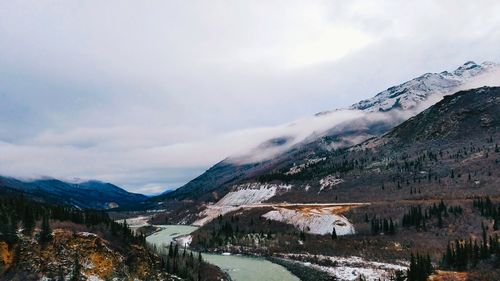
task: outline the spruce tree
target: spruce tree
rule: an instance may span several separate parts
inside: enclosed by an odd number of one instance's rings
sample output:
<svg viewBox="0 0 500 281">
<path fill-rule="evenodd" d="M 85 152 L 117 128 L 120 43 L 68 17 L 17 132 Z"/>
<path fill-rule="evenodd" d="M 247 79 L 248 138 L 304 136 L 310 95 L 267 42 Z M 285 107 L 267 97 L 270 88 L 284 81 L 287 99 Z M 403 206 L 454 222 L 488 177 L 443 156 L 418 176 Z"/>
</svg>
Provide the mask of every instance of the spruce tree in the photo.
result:
<svg viewBox="0 0 500 281">
<path fill-rule="evenodd" d="M 338 239 L 337 238 L 337 236 L 335 227 L 333 227 L 332 233 L 331 238 L 332 236 L 332 240 Z"/>
<path fill-rule="evenodd" d="M 41 230 L 40 235 L 40 241 L 43 245 L 44 244 L 48 242 L 52 239 L 52 231 L 50 225 L 49 218 L 48 214 L 44 214 L 42 218 Z"/>
<path fill-rule="evenodd" d="M 35 225 L 35 220 L 33 212 L 28 208 L 26 207 L 24 211 L 22 222 L 23 226 L 23 233 L 27 235 L 31 235 L 32 232 Z"/>
<path fill-rule="evenodd" d="M 392 218 L 391 218 L 389 222 L 389 233 L 390 235 L 394 235 L 395 233 L 395 228 Z"/>
</svg>

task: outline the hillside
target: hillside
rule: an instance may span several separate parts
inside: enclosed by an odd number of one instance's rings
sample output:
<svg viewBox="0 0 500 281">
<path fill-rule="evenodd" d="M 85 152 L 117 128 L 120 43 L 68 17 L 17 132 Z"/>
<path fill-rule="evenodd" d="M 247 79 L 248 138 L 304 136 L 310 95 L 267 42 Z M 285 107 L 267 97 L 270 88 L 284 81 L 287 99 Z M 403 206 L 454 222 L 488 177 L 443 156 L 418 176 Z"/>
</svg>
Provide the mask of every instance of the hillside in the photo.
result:
<svg viewBox="0 0 500 281">
<path fill-rule="evenodd" d="M 126 225 L 111 221 L 105 213 L 97 211 L 83 211 L 68 207 L 40 203 L 20 197 L 3 194 L 0 199 L 0 280 L 104 280 L 116 278 L 123 280 L 131 280 L 135 279 L 176 280 L 171 276 L 161 271 L 161 258 L 146 247 L 144 237 L 133 235 Z"/>
<path fill-rule="evenodd" d="M 308 165 L 300 166 L 294 165 L 270 171 L 241 184 L 232 186 L 229 193 L 213 204 L 204 204 L 205 210 L 190 215 L 194 222 L 202 226 L 193 236 L 193 247 L 209 251 L 250 252 L 278 256 L 343 276 L 342 267 L 368 272 L 369 276 L 384 276 L 370 270 L 370 261 L 389 263 L 383 266 L 395 268 L 403 260 L 410 261 L 411 254 L 427 254 L 434 267 L 441 269 L 433 278 L 457 278 L 462 275 L 463 280 L 497 280 L 500 276 L 499 266 L 500 258 L 500 192 L 498 188 L 500 164 L 500 87 L 483 87 L 453 94 L 383 135 L 348 148 L 334 150 L 320 161 L 310 161 Z M 340 267 L 330 264 L 343 259 L 350 260 Z M 166 217 L 175 218 L 175 214 L 167 212 Z"/>
<path fill-rule="evenodd" d="M 365 100 L 353 105 L 348 109 L 323 112 L 316 114 L 315 119 L 335 120 L 336 114 L 351 114 L 352 117 L 319 131 L 314 131 L 303 140 L 299 140 L 284 136 L 279 136 L 262 144 L 247 155 L 230 157 L 218 163 L 196 178 L 173 192 L 152 198 L 153 202 L 175 199 L 179 200 L 186 199 L 204 201 L 216 201 L 230 190 L 232 186 L 268 174 L 268 170 L 280 170 L 294 165 L 298 167 L 311 165 L 310 161 L 316 161 L 329 155 L 335 150 L 355 145 L 373 137 L 380 136 L 407 119 L 417 114 L 439 100 L 445 95 L 452 94 L 461 89 L 476 85 L 485 85 L 486 80 L 500 82 L 499 68 L 497 64 L 487 62 L 480 64 L 468 62 L 451 72 L 446 71 L 439 73 L 428 73 L 404 83 L 390 88 L 376 95 L 371 99 Z M 273 156 L 261 158 L 257 161 L 248 160 L 267 153 Z"/>
<path fill-rule="evenodd" d="M 420 198 L 440 194 L 450 197 L 472 195 L 480 192 L 491 195 L 496 194 L 497 173 L 493 173 L 498 167 L 498 142 L 500 130 L 500 87 L 476 89 L 465 91 L 446 97 L 435 105 L 398 126 L 383 136 L 369 140 L 353 148 L 336 150 L 324 160 L 306 167 L 295 173 L 287 172 L 294 167 L 271 171 L 266 175 L 258 177 L 258 181 L 283 181 L 298 187 L 272 200 L 293 200 L 293 193 L 301 193 L 301 199 L 316 202 L 332 200 L 332 196 L 344 202 L 385 200 L 391 198 Z M 302 187 L 310 185 L 309 190 L 304 198 Z M 379 192 L 382 186 L 386 187 L 393 192 Z M 442 188 L 452 186 L 454 191 Z M 475 184 L 482 189 L 472 189 Z M 418 189 L 418 194 L 413 192 Z"/>
<path fill-rule="evenodd" d="M 87 181 L 79 183 L 70 183 L 55 179 L 44 179 L 29 181 L 25 181 L 7 177 L 0 177 L 0 190 L 16 194 L 22 194 L 31 198 L 44 202 L 62 204 L 68 205 L 84 209 L 105 209 L 135 205 L 139 204 L 147 199 L 145 195 L 130 193 L 112 184 L 98 181 Z"/>
<path fill-rule="evenodd" d="M 95 280 L 196 280 L 213 281 L 226 279 L 217 268 L 204 262 L 201 255 L 195 257 L 194 253 L 187 254 L 175 248 L 175 252 L 158 249 L 146 243 L 145 236 L 133 233 L 125 221 L 118 222 L 111 220 L 106 212 L 93 210 L 82 210 L 71 207 L 41 203 L 17 196 L 2 194 L 0 198 L 0 280 Z"/>
</svg>

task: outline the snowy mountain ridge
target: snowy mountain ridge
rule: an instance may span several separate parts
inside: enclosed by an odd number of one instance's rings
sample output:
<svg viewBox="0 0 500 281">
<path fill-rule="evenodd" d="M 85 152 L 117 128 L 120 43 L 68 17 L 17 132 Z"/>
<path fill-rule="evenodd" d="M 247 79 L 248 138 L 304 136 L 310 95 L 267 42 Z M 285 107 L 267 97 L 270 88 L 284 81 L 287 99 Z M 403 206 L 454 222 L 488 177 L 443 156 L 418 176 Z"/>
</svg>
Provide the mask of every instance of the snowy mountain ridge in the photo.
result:
<svg viewBox="0 0 500 281">
<path fill-rule="evenodd" d="M 318 113 L 308 118 L 304 118 L 275 128 L 275 135 L 263 142 L 254 149 L 245 152 L 240 155 L 234 155 L 230 156 L 231 161 L 237 163 L 254 163 L 267 160 L 279 154 L 284 153 L 294 146 L 312 142 L 325 136 L 353 130 L 365 127 L 369 128 L 383 123 L 390 128 L 419 113 L 442 99 L 445 95 L 449 95 L 462 90 L 484 86 L 495 86 L 500 85 L 500 64 L 489 62 L 478 64 L 472 61 L 468 61 L 453 71 L 444 71 L 440 73 L 427 73 L 396 86 L 391 87 L 369 99 L 363 100 L 346 108 L 332 110 Z M 359 133 L 332 145 L 334 148 L 353 145 L 357 144 L 373 136 L 373 133 Z"/>
<path fill-rule="evenodd" d="M 161 200 L 165 198 L 189 198 L 195 194 L 202 194 L 208 198 L 213 190 L 220 190 L 224 194 L 230 191 L 230 187 L 234 185 L 252 181 L 271 171 L 285 170 L 292 174 L 300 170 L 303 164 L 333 150 L 356 145 L 370 138 L 382 135 L 391 129 L 440 101 L 445 96 L 464 90 L 486 86 L 500 86 L 500 65 L 496 63 L 486 62 L 479 64 L 472 62 L 467 62 L 453 71 L 445 71 L 438 73 L 427 73 L 396 86 L 391 87 L 369 99 L 361 101 L 347 108 L 323 112 L 282 125 L 271 128 L 261 141 L 252 148 L 230 156 L 213 166 L 204 173 L 168 195 L 158 196 L 153 200 Z"/>
<path fill-rule="evenodd" d="M 415 108 L 420 104 L 433 96 L 440 97 L 455 92 L 470 81 L 483 75 L 500 71 L 500 65 L 492 62 L 485 62 L 478 64 L 472 61 L 469 61 L 464 64 L 452 72 L 444 71 L 440 73 L 427 73 L 397 86 L 391 87 L 372 98 L 364 100 L 352 105 L 349 109 L 356 109 L 370 112 L 374 112 L 378 111 L 385 112 L 396 108 L 406 110 Z"/>
</svg>

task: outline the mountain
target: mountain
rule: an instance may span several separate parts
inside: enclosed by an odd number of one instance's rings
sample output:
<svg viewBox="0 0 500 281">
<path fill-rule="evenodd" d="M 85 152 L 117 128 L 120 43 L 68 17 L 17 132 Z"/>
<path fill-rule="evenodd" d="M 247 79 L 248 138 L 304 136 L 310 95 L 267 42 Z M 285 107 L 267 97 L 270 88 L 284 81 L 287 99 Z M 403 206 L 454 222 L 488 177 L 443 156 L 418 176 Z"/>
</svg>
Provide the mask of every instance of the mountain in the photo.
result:
<svg viewBox="0 0 500 281">
<path fill-rule="evenodd" d="M 106 209 L 136 205 L 146 200 L 147 196 L 128 192 L 112 184 L 93 180 L 76 183 L 70 183 L 55 179 L 42 179 L 30 181 L 25 181 L 8 177 L 0 177 L 0 190 L 16 194 L 21 193 L 31 198 L 50 203 L 55 203 L 68 205 L 84 209 L 88 208 L 95 209 Z"/>
<path fill-rule="evenodd" d="M 207 195 L 212 196 L 219 191 L 216 205 L 199 203 L 207 209 L 185 205 L 195 214 L 183 211 L 183 219 L 187 218 L 196 224 L 203 225 L 219 215 L 237 210 L 242 206 L 249 206 L 265 202 L 278 204 L 285 202 L 307 203 L 372 202 L 391 200 L 413 200 L 439 197 L 447 199 L 497 194 L 496 184 L 499 180 L 496 171 L 500 162 L 500 148 L 498 142 L 500 138 L 500 87 L 484 87 L 459 92 L 453 95 L 445 96 L 441 101 L 378 137 L 374 137 L 356 145 L 323 153 L 319 159 L 317 154 L 311 155 L 303 160 L 303 164 L 278 165 L 251 177 L 232 179 Z M 225 168 L 227 173 L 230 169 L 221 164 L 211 169 Z M 219 192 L 225 185 L 229 187 L 225 193 Z"/>
<path fill-rule="evenodd" d="M 321 112 L 310 119 L 298 121 L 290 124 L 291 130 L 298 127 L 313 128 L 302 137 L 298 137 L 292 133 L 278 136 L 265 142 L 246 154 L 229 157 L 213 166 L 204 173 L 173 192 L 155 197 L 150 200 L 154 201 L 192 199 L 200 201 L 216 201 L 230 190 L 232 186 L 265 175 L 270 171 L 284 169 L 291 166 L 295 166 L 299 169 L 327 156 L 334 150 L 352 146 L 385 133 L 394 127 L 440 100 L 444 96 L 478 85 L 495 84 L 500 84 L 500 65 L 486 61 L 480 65 L 473 62 L 467 62 L 452 72 L 428 73 L 379 93 L 372 98 L 355 104 L 346 109 Z"/>
<path fill-rule="evenodd" d="M 370 99 L 364 100 L 351 106 L 350 109 L 357 109 L 367 111 L 389 111 L 395 109 L 401 109 L 405 110 L 412 109 L 419 106 L 427 101 L 433 103 L 445 94 L 457 91 L 458 87 L 467 88 L 467 83 L 471 83 L 486 74 L 490 74 L 498 71 L 499 64 L 489 62 L 485 62 L 481 64 L 477 64 L 473 61 L 469 61 L 452 72 L 444 71 L 440 73 L 427 73 L 397 86 L 391 87 Z M 482 82 L 477 85 L 481 86 Z"/>
<path fill-rule="evenodd" d="M 333 150 L 318 157 L 314 154 L 301 163 L 268 170 L 231 185 L 227 193 L 214 203 L 198 203 L 203 208 L 193 208 L 188 217 L 184 211 L 183 221 L 201 226 L 193 235 L 191 247 L 212 251 L 253 254 L 288 253 L 282 256 L 311 267 L 334 273 L 341 280 L 361 279 L 359 275 L 380 278 L 376 271 L 362 271 L 371 268 L 365 261 L 372 261 L 394 265 L 405 259 L 412 268 L 416 253 L 424 253 L 428 261 L 437 269 L 435 278 L 416 278 L 412 280 L 500 280 L 500 191 L 498 187 L 500 177 L 500 87 L 482 87 L 462 91 L 446 96 L 440 101 L 384 133 L 355 145 Z M 342 275 L 346 267 L 350 272 L 359 271 L 358 277 Z M 353 260 L 343 265 L 339 261 L 344 258 Z M 175 218 L 175 212 L 168 212 L 166 218 Z M 380 280 L 398 280 L 387 275 Z"/>
<path fill-rule="evenodd" d="M 480 194 L 496 194 L 497 175 L 494 171 L 498 170 L 500 148 L 498 142 L 500 138 L 500 87 L 483 87 L 460 92 L 445 97 L 441 101 L 382 135 L 368 140 L 358 145 L 349 148 L 337 150 L 329 155 L 322 161 L 306 166 L 291 173 L 293 166 L 286 169 L 269 171 L 267 175 L 261 176 L 258 180 L 266 182 L 285 182 L 295 187 L 271 200 L 278 202 L 289 201 L 328 202 L 332 200 L 341 200 L 351 202 L 362 202 L 405 198 L 410 199 L 440 196 L 447 198 L 462 196 L 472 196 Z M 414 192 L 418 186 L 419 194 L 411 194 L 410 185 Z M 392 192 L 381 192 L 381 186 Z M 451 190 L 442 186 L 454 186 Z M 310 186 L 306 192 L 304 186 Z"/>
<path fill-rule="evenodd" d="M 481 88 L 468 90 L 459 92 L 453 95 L 445 96 L 444 99 L 415 117 L 410 119 L 392 130 L 384 136 L 384 140 L 388 140 L 397 144 L 412 145 L 419 142 L 438 141 L 443 142 L 459 141 L 491 138 L 493 142 L 493 137 L 499 133 L 500 123 L 500 87 L 483 87 Z"/>
</svg>

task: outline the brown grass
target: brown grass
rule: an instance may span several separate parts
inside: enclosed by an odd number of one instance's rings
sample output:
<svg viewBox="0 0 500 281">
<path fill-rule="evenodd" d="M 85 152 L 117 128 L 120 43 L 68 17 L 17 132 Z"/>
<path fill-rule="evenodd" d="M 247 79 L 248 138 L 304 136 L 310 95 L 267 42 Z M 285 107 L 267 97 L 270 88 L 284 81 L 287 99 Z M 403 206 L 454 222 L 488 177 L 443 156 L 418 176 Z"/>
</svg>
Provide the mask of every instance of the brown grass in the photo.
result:
<svg viewBox="0 0 500 281">
<path fill-rule="evenodd" d="M 468 280 L 468 273 L 466 272 L 443 271 L 437 271 L 435 274 L 431 275 L 428 279 L 428 281 L 464 281 Z"/>
</svg>

